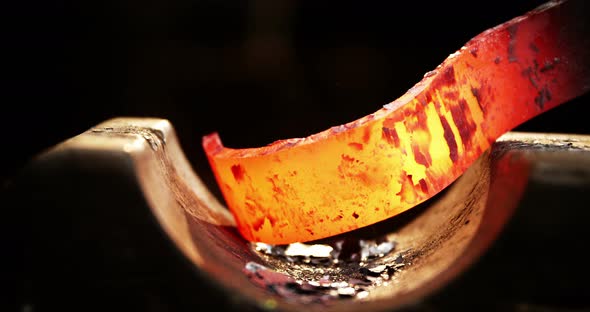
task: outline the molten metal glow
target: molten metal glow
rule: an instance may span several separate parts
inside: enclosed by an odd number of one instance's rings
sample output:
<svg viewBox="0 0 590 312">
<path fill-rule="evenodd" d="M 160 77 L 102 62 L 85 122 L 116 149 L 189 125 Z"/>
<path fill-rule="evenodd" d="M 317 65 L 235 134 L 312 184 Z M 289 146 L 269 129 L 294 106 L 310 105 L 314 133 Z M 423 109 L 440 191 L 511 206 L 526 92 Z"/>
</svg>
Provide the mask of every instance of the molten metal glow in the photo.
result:
<svg viewBox="0 0 590 312">
<path fill-rule="evenodd" d="M 480 34 L 455 53 L 451 55 L 435 70 L 426 74 L 423 80 L 398 99 L 372 114 L 348 124 L 332 128 L 307 138 L 278 141 L 266 147 L 236 150 L 224 147 L 216 133 L 203 137 L 203 144 L 219 185 L 244 237 L 249 240 L 278 244 L 315 240 L 349 231 L 390 218 L 430 198 L 455 180 L 502 134 L 529 119 L 587 91 L 590 85 L 586 50 L 580 51 L 577 25 L 571 17 L 569 2 L 550 2 L 544 6 Z"/>
</svg>

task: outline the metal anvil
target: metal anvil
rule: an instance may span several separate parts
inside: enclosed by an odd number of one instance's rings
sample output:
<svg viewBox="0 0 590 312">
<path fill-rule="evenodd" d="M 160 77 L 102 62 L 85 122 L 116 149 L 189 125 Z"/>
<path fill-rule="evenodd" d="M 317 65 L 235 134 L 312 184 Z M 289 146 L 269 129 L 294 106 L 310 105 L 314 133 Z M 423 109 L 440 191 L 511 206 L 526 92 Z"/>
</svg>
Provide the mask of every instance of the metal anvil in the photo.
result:
<svg viewBox="0 0 590 312">
<path fill-rule="evenodd" d="M 406 249 L 411 263 L 388 284 L 376 288 L 363 300 L 349 299 L 335 300 L 326 305 L 309 305 L 278 295 L 270 289 L 253 284 L 244 272 L 244 265 L 252 260 L 271 267 L 289 265 L 278 261 L 265 262 L 235 230 L 233 217 L 201 181 L 186 159 L 170 122 L 162 119 L 118 118 L 106 121 L 44 152 L 32 161 L 16 182 L 12 198 L 14 207 L 26 212 L 21 233 L 26 239 L 25 277 L 22 286 L 23 308 L 45 309 L 75 307 L 79 310 L 184 310 L 208 307 L 216 309 L 247 310 L 323 311 L 444 310 L 452 308 L 506 309 L 589 307 L 586 299 L 590 293 L 587 283 L 590 271 L 581 255 L 590 231 L 586 224 L 590 213 L 585 199 L 590 188 L 590 137 L 578 135 L 521 133 L 507 133 L 457 181 L 437 197 L 380 227 L 395 234 L 398 245 Z"/>
</svg>

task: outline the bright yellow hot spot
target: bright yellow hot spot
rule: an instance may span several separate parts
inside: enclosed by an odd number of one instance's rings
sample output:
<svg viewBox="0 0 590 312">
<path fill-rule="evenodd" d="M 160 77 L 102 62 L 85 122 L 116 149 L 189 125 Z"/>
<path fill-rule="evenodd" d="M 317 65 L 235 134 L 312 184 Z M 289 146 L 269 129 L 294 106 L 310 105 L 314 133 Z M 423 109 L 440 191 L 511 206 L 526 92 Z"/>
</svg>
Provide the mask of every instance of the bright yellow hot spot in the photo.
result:
<svg viewBox="0 0 590 312">
<path fill-rule="evenodd" d="M 519 124 L 584 92 L 590 84 L 587 63 L 576 58 L 575 48 L 564 49 L 564 41 L 555 30 L 575 32 L 563 17 L 568 16 L 563 10 L 570 10 L 566 3 L 553 3 L 487 31 L 476 37 L 442 63 L 433 74 L 426 77 L 401 97 L 375 113 L 348 124 L 330 129 L 303 139 L 295 139 L 276 142 L 266 147 L 236 150 L 223 147 L 217 133 L 203 138 L 203 145 L 227 204 L 236 218 L 240 232 L 249 240 L 277 244 L 314 240 L 342 233 L 390 218 L 426 200 L 453 182 L 500 135 Z"/>
</svg>

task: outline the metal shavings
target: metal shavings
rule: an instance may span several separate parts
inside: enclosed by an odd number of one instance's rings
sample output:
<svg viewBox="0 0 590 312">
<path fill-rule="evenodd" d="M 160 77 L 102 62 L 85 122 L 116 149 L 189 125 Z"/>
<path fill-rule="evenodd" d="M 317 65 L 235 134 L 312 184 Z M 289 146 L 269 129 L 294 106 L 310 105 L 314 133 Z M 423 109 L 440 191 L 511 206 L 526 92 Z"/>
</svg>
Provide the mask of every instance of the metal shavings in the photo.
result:
<svg viewBox="0 0 590 312">
<path fill-rule="evenodd" d="M 356 295 L 356 289 L 352 287 L 340 287 L 342 288 L 337 288 L 338 296 L 351 297 L 355 295 Z"/>
<path fill-rule="evenodd" d="M 333 288 L 341 288 L 348 287 L 349 285 L 348 283 L 343 281 L 344 282 L 335 282 L 330 285 Z"/>
<path fill-rule="evenodd" d="M 369 292 L 365 291 L 361 291 L 356 294 L 356 298 L 360 300 L 367 298 L 369 294 Z"/>
<path fill-rule="evenodd" d="M 390 253 L 395 247 L 395 242 L 383 242 L 378 244 L 373 241 L 361 241 L 361 261 L 365 261 L 369 259 L 378 258 Z"/>
<path fill-rule="evenodd" d="M 333 300 L 363 300 L 369 296 L 371 289 L 387 284 L 405 264 L 402 253 L 392 254 L 396 246 L 395 242 L 383 237 L 376 240 L 364 240 L 345 238 L 325 244 L 312 244 L 296 243 L 288 245 L 270 245 L 262 243 L 253 243 L 253 249 L 257 251 L 267 266 L 251 262 L 247 264 L 245 270 L 254 283 L 289 301 L 296 301 L 300 303 L 316 303 L 325 304 Z"/>
<path fill-rule="evenodd" d="M 307 257 L 322 258 L 329 258 L 333 250 L 332 246 L 319 244 L 310 245 L 299 243 L 294 243 L 289 245 L 284 252 L 284 255 L 289 256 Z"/>
<path fill-rule="evenodd" d="M 272 245 L 267 244 L 259 242 L 255 242 L 254 245 L 256 251 L 263 252 L 267 254 L 271 254 L 272 252 Z"/>
<path fill-rule="evenodd" d="M 386 270 L 387 268 L 387 266 L 385 265 L 380 265 L 370 268 L 368 268 L 369 271 L 373 273 L 380 274 Z"/>
<path fill-rule="evenodd" d="M 308 282 L 308 284 L 313 286 L 316 287 L 320 287 L 320 283 L 316 281 L 312 281 Z"/>
</svg>

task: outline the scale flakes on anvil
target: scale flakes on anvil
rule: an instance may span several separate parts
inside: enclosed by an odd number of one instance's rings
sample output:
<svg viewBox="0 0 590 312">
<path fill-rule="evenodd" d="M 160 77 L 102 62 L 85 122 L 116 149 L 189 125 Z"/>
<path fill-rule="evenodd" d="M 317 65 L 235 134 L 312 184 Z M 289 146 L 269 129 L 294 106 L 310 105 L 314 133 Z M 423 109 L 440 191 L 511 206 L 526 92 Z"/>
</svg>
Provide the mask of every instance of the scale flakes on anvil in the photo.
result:
<svg viewBox="0 0 590 312">
<path fill-rule="evenodd" d="M 582 1 L 567 1 L 552 1 L 525 14 L 484 32 L 472 39 L 402 96 L 374 113 L 352 122 L 303 138 L 278 141 L 261 148 L 233 149 L 224 147 L 216 133 L 203 137 L 203 144 L 211 166 L 224 197 L 237 222 L 239 231 L 248 240 L 276 244 L 310 241 L 332 236 L 376 223 L 396 215 L 432 197 L 455 180 L 501 135 L 525 121 L 590 90 L 590 37 L 587 5 Z"/>
<path fill-rule="evenodd" d="M 369 297 L 371 292 L 377 287 L 386 286 L 396 278 L 395 274 L 401 271 L 409 263 L 405 256 L 409 250 L 394 253 L 396 242 L 384 236 L 376 239 L 366 240 L 349 237 L 335 240 L 324 244 L 309 244 L 297 243 L 275 246 L 263 243 L 252 243 L 253 249 L 258 252 L 266 266 L 255 262 L 248 262 L 243 270 L 253 283 L 262 288 L 269 290 L 272 294 L 288 300 L 306 304 L 328 304 L 336 300 L 345 300 L 350 299 L 363 300 Z"/>
</svg>

